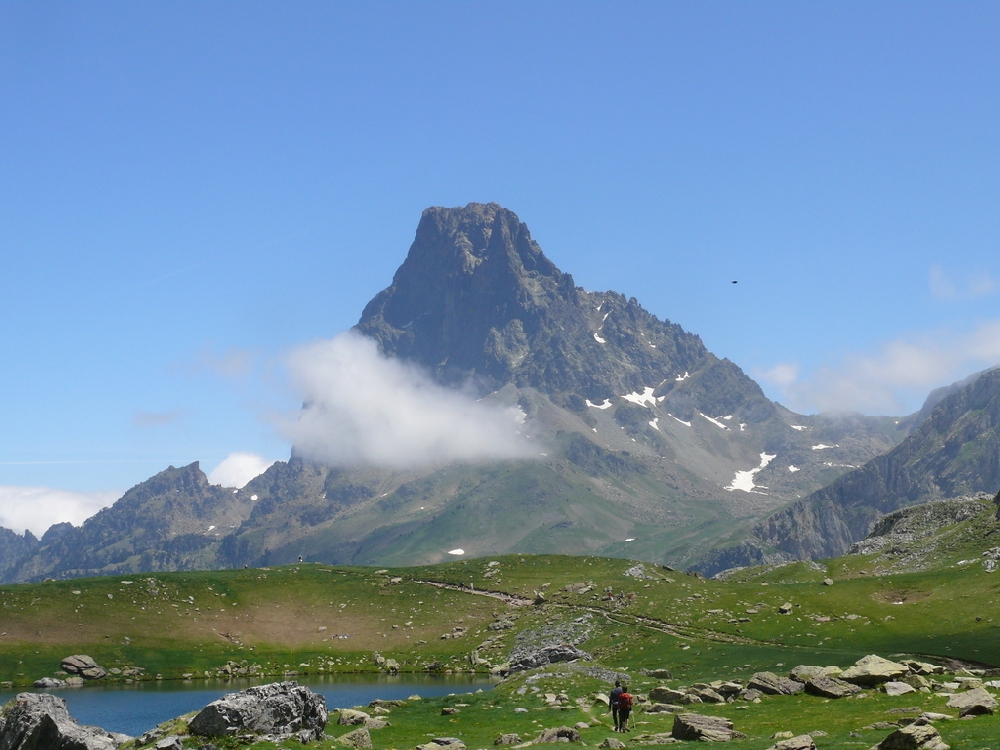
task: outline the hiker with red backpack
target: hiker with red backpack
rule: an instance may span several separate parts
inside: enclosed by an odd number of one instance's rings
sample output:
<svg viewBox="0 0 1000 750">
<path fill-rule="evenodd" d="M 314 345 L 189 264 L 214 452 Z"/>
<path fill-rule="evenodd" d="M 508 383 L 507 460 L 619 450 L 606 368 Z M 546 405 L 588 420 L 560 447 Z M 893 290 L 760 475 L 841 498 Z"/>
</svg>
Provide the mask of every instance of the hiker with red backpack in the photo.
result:
<svg viewBox="0 0 1000 750">
<path fill-rule="evenodd" d="M 633 697 L 628 692 L 628 686 L 624 685 L 618 700 L 618 727 L 615 731 L 625 732 L 630 731 L 628 727 L 628 721 L 633 704 Z"/>
</svg>

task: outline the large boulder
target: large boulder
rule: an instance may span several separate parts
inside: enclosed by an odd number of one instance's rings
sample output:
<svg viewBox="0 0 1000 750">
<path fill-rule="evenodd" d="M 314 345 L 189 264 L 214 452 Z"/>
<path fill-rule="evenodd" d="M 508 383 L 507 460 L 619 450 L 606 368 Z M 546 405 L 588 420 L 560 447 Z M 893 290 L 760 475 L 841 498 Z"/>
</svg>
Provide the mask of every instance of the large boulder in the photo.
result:
<svg viewBox="0 0 1000 750">
<path fill-rule="evenodd" d="M 111 733 L 99 728 L 80 725 L 72 718 L 63 699 L 50 694 L 21 693 L 6 703 L 0 710 L 3 717 L 0 721 L 0 750 L 113 750 L 131 738 L 124 735 Z"/>
<path fill-rule="evenodd" d="M 908 668 L 903 665 L 883 658 L 876 655 L 868 655 L 859 660 L 851 667 L 845 670 L 839 675 L 840 679 L 862 686 L 875 686 L 902 677 L 908 673 Z"/>
<path fill-rule="evenodd" d="M 671 734 L 675 738 L 681 740 L 712 741 L 727 741 L 745 738 L 745 735 L 733 729 L 733 722 L 722 716 L 709 716 L 692 713 L 683 713 L 675 716 Z"/>
<path fill-rule="evenodd" d="M 987 714 L 993 714 L 998 706 L 998 702 L 984 688 L 980 687 L 965 692 L 952 695 L 947 703 L 948 707 L 959 709 L 960 716 Z"/>
<path fill-rule="evenodd" d="M 778 675 L 772 672 L 765 671 L 755 673 L 748 682 L 748 688 L 757 690 L 765 694 L 772 695 L 791 695 L 804 691 L 804 684 L 795 680 Z"/>
<path fill-rule="evenodd" d="M 805 691 L 811 695 L 834 699 L 841 698 L 861 692 L 862 688 L 858 686 L 830 676 L 817 676 L 808 680 L 805 685 Z"/>
<path fill-rule="evenodd" d="M 322 737 L 328 716 L 324 697 L 293 681 L 289 681 L 252 687 L 238 693 L 229 694 L 203 708 L 188 724 L 192 734 L 211 737 L 249 733 L 277 736 L 288 736 L 304 730 L 311 730 L 317 739 Z"/>
<path fill-rule="evenodd" d="M 895 730 L 871 750 L 949 750 L 949 746 L 943 742 L 937 729 L 930 724 L 920 723 L 915 723 Z"/>
<path fill-rule="evenodd" d="M 88 655 L 72 655 L 64 658 L 61 662 L 61 666 L 62 670 L 71 674 L 79 675 L 85 679 L 101 679 L 107 674 L 105 669 L 96 663 L 94 659 Z"/>
</svg>

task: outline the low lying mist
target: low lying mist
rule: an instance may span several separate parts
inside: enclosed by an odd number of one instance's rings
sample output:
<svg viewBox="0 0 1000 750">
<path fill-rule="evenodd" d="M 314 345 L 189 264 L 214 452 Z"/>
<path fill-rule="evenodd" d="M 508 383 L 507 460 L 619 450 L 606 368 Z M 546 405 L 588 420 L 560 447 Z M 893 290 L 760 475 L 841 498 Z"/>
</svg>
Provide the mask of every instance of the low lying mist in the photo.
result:
<svg viewBox="0 0 1000 750">
<path fill-rule="evenodd" d="M 284 428 L 294 450 L 305 458 L 337 466 L 364 465 L 405 468 L 459 461 L 477 462 L 537 455 L 529 440 L 518 432 L 525 415 L 518 409 L 478 401 L 471 394 L 442 387 L 416 366 L 382 355 L 374 340 L 350 332 L 298 349 L 289 358 L 288 367 L 292 383 L 304 405 L 296 420 Z"/>
</svg>

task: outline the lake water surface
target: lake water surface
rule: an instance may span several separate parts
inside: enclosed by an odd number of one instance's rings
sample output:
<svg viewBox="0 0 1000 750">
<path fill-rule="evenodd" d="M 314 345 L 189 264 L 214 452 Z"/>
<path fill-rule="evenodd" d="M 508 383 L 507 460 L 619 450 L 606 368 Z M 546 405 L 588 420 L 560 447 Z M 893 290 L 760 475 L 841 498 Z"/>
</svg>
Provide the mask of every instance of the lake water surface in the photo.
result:
<svg viewBox="0 0 1000 750">
<path fill-rule="evenodd" d="M 272 679 L 267 681 L 221 680 L 157 681 L 51 690 L 28 689 L 0 692 L 0 705 L 21 692 L 50 692 L 65 699 L 71 714 L 79 723 L 136 736 L 171 718 L 199 709 L 227 693 L 236 692 L 252 685 L 276 681 Z M 435 675 L 403 674 L 398 676 L 372 675 L 302 676 L 291 678 L 325 696 L 328 709 L 365 705 L 375 699 L 405 699 L 414 694 L 426 697 L 491 689 L 497 679 L 472 675 Z"/>
</svg>

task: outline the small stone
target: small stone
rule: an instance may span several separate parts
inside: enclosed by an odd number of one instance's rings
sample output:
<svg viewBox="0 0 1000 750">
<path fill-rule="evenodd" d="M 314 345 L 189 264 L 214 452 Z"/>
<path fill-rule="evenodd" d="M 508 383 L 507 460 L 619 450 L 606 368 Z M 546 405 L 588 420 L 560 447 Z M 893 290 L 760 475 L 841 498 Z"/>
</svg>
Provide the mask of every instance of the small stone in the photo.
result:
<svg viewBox="0 0 1000 750">
<path fill-rule="evenodd" d="M 624 742 L 616 738 L 608 737 L 597 747 L 608 750 L 623 750 L 626 746 Z"/>
<path fill-rule="evenodd" d="M 505 733 L 499 735 L 494 741 L 494 746 L 520 744 L 522 740 L 519 734 L 515 733 Z"/>
</svg>

